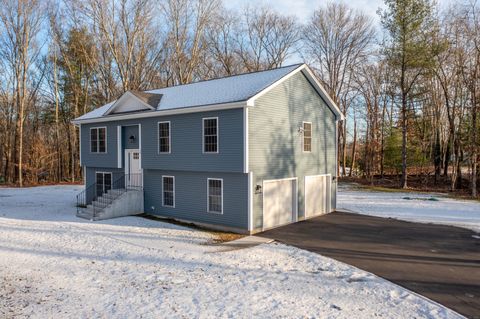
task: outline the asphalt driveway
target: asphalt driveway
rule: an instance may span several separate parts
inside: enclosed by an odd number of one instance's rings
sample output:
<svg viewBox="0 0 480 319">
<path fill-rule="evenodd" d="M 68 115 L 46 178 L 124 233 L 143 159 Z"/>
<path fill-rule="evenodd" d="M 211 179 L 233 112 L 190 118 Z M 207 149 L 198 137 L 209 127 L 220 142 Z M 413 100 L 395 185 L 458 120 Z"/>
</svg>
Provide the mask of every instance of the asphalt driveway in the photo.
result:
<svg viewBox="0 0 480 319">
<path fill-rule="evenodd" d="M 340 212 L 330 214 L 264 232 L 256 235 L 274 239 L 281 242 L 330 257 L 368 271 L 425 296 L 446 306 L 470 318 L 480 318 L 480 239 L 471 231 L 456 227 L 408 222 L 392 219 Z"/>
</svg>

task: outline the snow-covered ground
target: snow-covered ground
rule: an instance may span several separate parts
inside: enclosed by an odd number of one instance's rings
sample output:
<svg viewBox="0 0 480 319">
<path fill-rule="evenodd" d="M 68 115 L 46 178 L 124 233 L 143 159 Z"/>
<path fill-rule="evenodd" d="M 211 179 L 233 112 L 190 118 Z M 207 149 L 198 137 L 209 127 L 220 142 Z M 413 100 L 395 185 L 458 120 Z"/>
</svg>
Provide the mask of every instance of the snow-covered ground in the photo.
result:
<svg viewBox="0 0 480 319">
<path fill-rule="evenodd" d="M 476 201 L 460 200 L 449 198 L 441 194 L 433 194 L 410 192 L 391 192 L 373 191 L 356 184 L 340 184 L 337 197 L 338 199 L 337 206 L 339 210 L 344 209 L 363 214 L 384 217 L 388 217 L 417 222 L 443 224 L 467 228 L 480 233 L 480 202 Z"/>
<path fill-rule="evenodd" d="M 224 248 L 211 244 L 213 234 L 134 216 L 93 223 L 75 218 L 74 196 L 81 188 L 77 186 L 50 186 L 24 189 L 0 188 L 0 318 L 205 318 L 219 317 L 246 318 L 254 317 L 323 318 L 458 318 L 457 314 L 426 299 L 368 273 L 325 257 L 284 245 L 272 243 L 245 249 L 221 252 Z"/>
</svg>

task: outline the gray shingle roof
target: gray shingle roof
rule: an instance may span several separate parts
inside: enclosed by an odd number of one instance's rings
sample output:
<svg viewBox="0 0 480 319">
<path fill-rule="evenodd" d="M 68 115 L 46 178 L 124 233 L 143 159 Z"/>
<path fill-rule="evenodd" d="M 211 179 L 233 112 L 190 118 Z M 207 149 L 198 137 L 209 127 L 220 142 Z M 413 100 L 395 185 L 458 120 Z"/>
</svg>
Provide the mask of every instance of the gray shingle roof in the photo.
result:
<svg viewBox="0 0 480 319">
<path fill-rule="evenodd" d="M 130 91 L 141 99 L 145 99 L 149 101 L 147 103 L 155 107 L 155 102 L 158 97 L 158 102 L 156 106 L 157 111 L 178 109 L 182 108 L 221 104 L 245 101 L 250 98 L 304 64 L 296 64 L 275 69 L 242 74 L 238 75 L 180 85 L 142 92 Z M 107 104 L 81 116 L 75 120 L 81 120 L 92 119 L 104 116 L 105 112 L 112 106 L 115 101 Z"/>
</svg>

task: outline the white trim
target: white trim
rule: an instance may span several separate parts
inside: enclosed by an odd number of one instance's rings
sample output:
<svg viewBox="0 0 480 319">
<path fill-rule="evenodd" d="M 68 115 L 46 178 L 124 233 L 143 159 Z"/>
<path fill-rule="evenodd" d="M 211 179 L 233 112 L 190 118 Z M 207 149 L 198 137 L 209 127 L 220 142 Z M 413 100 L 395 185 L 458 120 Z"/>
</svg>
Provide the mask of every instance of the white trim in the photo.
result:
<svg viewBox="0 0 480 319">
<path fill-rule="evenodd" d="M 162 175 L 162 207 L 176 208 L 175 207 L 176 192 L 175 187 L 175 176 L 166 175 Z M 173 205 L 165 205 L 164 202 L 164 178 L 172 178 L 173 180 Z"/>
<path fill-rule="evenodd" d="M 169 115 L 184 114 L 201 112 L 214 111 L 229 109 L 242 108 L 246 106 L 245 100 L 240 102 L 224 103 L 218 104 L 199 106 L 178 108 L 174 109 L 168 109 L 152 111 L 147 111 L 138 113 L 130 114 L 115 114 L 111 115 L 92 118 L 82 119 L 75 119 L 71 122 L 76 125 L 82 124 L 103 122 L 123 120 L 132 119 L 136 119 L 152 117 L 157 117 Z"/>
<path fill-rule="evenodd" d="M 223 198 L 223 191 L 224 187 L 223 178 L 207 178 L 207 185 L 206 183 L 207 189 L 207 213 L 219 214 L 223 214 L 224 207 Z M 217 180 L 221 181 L 221 212 L 211 211 L 209 209 L 209 181 L 212 180 Z"/>
<path fill-rule="evenodd" d="M 248 175 L 248 230 L 251 231 L 253 230 L 253 172 L 249 172 Z"/>
<path fill-rule="evenodd" d="M 140 167 L 142 174 L 142 186 L 143 184 L 143 174 L 142 157 L 142 128 L 141 124 L 138 124 L 138 128 L 139 144 L 139 148 L 138 148 L 140 159 Z"/>
<path fill-rule="evenodd" d="M 318 80 L 311 70 L 306 64 L 302 64 L 302 65 L 292 71 L 286 75 L 247 100 L 247 106 L 255 106 L 255 100 L 262 96 L 276 86 L 282 83 L 294 75 L 301 71 L 305 71 L 304 74 L 320 95 L 325 101 L 328 107 L 336 114 L 337 120 L 344 120 L 345 117 L 342 113 L 339 108 L 335 103 L 330 97 Z"/>
<path fill-rule="evenodd" d="M 321 96 L 326 100 L 327 104 L 331 107 L 333 112 L 337 115 L 337 120 L 343 121 L 345 119 L 345 115 L 342 113 L 340 109 L 336 104 L 331 98 L 319 81 L 310 68 L 309 68 L 306 64 L 304 69 L 305 69 L 307 73 L 307 78 L 308 78 L 314 83 L 314 87 L 319 90 L 320 90 Z"/>
<path fill-rule="evenodd" d="M 117 127 L 117 168 L 122 168 L 122 127 L 123 126 L 119 125 Z"/>
<path fill-rule="evenodd" d="M 279 84 L 283 83 L 285 81 L 300 71 L 305 68 L 306 64 L 302 64 L 295 69 L 288 73 L 284 76 L 259 92 L 247 100 L 247 106 L 254 106 L 255 104 L 255 100 L 262 96 Z"/>
<path fill-rule="evenodd" d="M 202 118 L 202 153 L 205 154 L 218 154 L 219 152 L 220 140 L 220 136 L 219 131 L 220 133 L 219 122 L 219 117 L 206 117 Z M 209 152 L 205 151 L 205 139 L 204 135 L 205 131 L 205 127 L 204 126 L 205 120 L 209 120 L 212 119 L 216 119 L 216 128 L 217 144 L 217 148 L 216 152 Z"/>
<path fill-rule="evenodd" d="M 79 163 L 82 168 L 82 127 L 83 126 L 79 125 Z M 88 140 L 90 141 L 90 136 Z"/>
<path fill-rule="evenodd" d="M 282 181 L 289 180 L 294 180 L 295 182 L 295 186 L 294 195 L 295 203 L 294 207 L 296 212 L 292 212 L 293 216 L 292 220 L 294 221 L 285 224 L 277 225 L 267 229 L 270 229 L 282 226 L 288 224 L 293 223 L 298 221 L 298 213 L 299 215 L 298 207 L 299 203 L 298 202 L 298 177 L 291 177 L 289 178 L 276 179 L 268 180 L 263 180 L 262 183 L 262 231 L 266 230 L 265 225 L 265 213 L 264 215 L 265 205 L 264 203 L 265 199 L 264 194 L 263 194 L 265 187 L 264 187 L 266 183 Z"/>
<path fill-rule="evenodd" d="M 244 173 L 248 173 L 249 171 L 249 134 L 248 129 L 249 131 L 249 116 L 248 107 L 243 108 L 243 134 L 244 154 Z"/>
<path fill-rule="evenodd" d="M 158 121 L 157 124 L 157 154 L 171 154 L 171 121 Z M 159 125 L 162 123 L 168 123 L 168 135 L 169 147 L 169 151 L 167 152 L 160 152 L 160 148 Z"/>
<path fill-rule="evenodd" d="M 302 123 L 302 153 L 312 153 L 313 149 L 313 126 L 312 122 L 304 121 Z M 310 140 L 310 151 L 305 151 L 304 143 L 305 141 L 305 124 L 310 124 L 310 135 L 311 133 Z"/>
<path fill-rule="evenodd" d="M 99 126 L 97 127 L 91 127 L 89 133 L 89 137 L 88 142 L 89 140 L 89 153 L 94 154 L 107 154 L 108 152 L 108 147 L 107 149 L 108 144 L 107 127 L 105 126 Z M 99 149 L 99 137 L 98 130 L 97 131 L 97 152 L 92 152 L 91 145 L 91 130 L 93 129 L 101 129 L 99 128 L 104 128 L 105 130 L 105 152 L 100 152 Z"/>
<path fill-rule="evenodd" d="M 113 103 L 110 107 L 103 115 L 104 116 L 111 114 L 117 106 L 118 103 L 123 100 L 127 98 L 133 98 L 137 100 L 143 105 L 149 109 L 152 110 L 156 110 L 156 108 L 155 108 L 147 103 L 146 103 L 129 91 L 127 91 L 118 99 Z"/>
</svg>

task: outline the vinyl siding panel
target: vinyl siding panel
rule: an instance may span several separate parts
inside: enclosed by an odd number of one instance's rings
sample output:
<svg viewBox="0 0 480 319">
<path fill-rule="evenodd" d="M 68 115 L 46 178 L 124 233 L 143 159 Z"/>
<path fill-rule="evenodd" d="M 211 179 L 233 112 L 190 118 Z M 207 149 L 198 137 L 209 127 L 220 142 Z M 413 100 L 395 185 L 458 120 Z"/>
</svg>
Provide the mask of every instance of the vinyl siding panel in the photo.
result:
<svg viewBox="0 0 480 319">
<path fill-rule="evenodd" d="M 335 115 L 317 93 L 303 73 L 299 72 L 257 99 L 254 106 L 249 109 L 249 170 L 253 172 L 253 186 L 262 184 L 263 180 L 298 177 L 298 211 L 300 220 L 304 215 L 304 176 L 308 175 L 329 174 L 336 177 L 336 122 Z M 309 154 L 303 152 L 302 135 L 299 131 L 303 121 L 312 122 L 312 150 Z M 262 228 L 262 193 L 253 195 L 253 228 Z M 331 193 L 335 193 L 336 184 L 334 180 Z M 335 200 L 335 194 L 331 197 Z M 335 207 L 334 202 L 331 207 Z"/>
<path fill-rule="evenodd" d="M 162 169 L 207 172 L 243 172 L 243 108 L 218 111 L 184 114 L 131 120 L 117 121 L 81 125 L 81 136 L 82 166 L 91 167 L 117 167 L 117 137 L 117 125 L 123 126 L 122 133 L 128 141 L 129 133 L 135 132 L 135 125 L 141 124 L 141 149 L 142 169 Z M 218 117 L 219 135 L 219 154 L 203 154 L 202 149 L 202 121 L 203 117 Z M 90 153 L 90 128 L 107 126 L 107 154 Z M 158 154 L 158 130 L 157 125 L 159 121 L 171 121 L 171 154 Z M 122 159 L 124 150 L 128 145 L 124 139 L 122 150 Z"/>
<path fill-rule="evenodd" d="M 161 170 L 150 170 L 144 170 L 144 178 L 145 212 L 162 216 L 198 222 L 238 228 L 247 229 L 248 225 L 248 175 L 241 173 L 216 173 Z M 219 178 L 223 179 L 223 214 L 213 213 L 207 212 L 207 178 Z M 175 176 L 175 207 L 162 207 L 162 175 Z"/>
<path fill-rule="evenodd" d="M 139 149 L 139 129 L 138 125 L 134 125 L 130 126 L 124 126 L 122 129 L 122 143 L 123 149 Z M 134 136 L 135 138 L 133 142 L 130 139 L 131 136 Z"/>
</svg>

